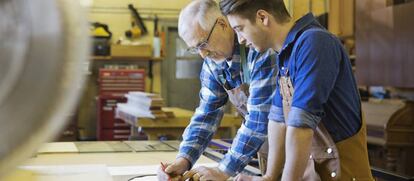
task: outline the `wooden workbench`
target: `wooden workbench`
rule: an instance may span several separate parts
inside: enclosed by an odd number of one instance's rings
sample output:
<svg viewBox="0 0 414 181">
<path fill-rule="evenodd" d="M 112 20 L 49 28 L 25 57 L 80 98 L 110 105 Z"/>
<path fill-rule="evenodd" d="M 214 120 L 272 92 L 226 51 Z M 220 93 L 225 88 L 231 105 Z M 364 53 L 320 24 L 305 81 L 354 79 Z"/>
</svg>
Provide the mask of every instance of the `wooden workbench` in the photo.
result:
<svg viewBox="0 0 414 181">
<path fill-rule="evenodd" d="M 30 158 L 9 175 L 4 178 L 0 178 L 0 180 L 5 181 L 25 180 L 26 181 L 53 181 L 57 180 L 61 181 L 86 180 L 115 181 L 125 181 L 134 176 L 150 174 L 151 176 L 141 179 L 146 181 L 157 180 L 155 174 L 161 162 L 172 162 L 177 155 L 177 151 L 145 151 L 141 152 L 132 150 L 128 152 L 105 152 L 100 145 L 110 143 L 112 146 L 115 142 L 90 142 L 90 148 L 96 147 L 96 152 L 83 153 L 77 142 L 60 142 L 58 143 L 48 143 L 43 146 L 36 155 Z M 218 163 L 202 155 L 195 165 L 213 166 L 217 166 Z M 145 142 L 135 141 L 134 144 L 155 144 L 152 142 Z M 117 142 L 119 144 L 126 144 L 123 142 Z"/>
<path fill-rule="evenodd" d="M 160 118 L 156 119 L 142 118 L 135 119 L 131 118 L 122 118 L 127 122 L 131 124 L 135 125 L 135 127 L 141 127 L 148 136 L 148 140 L 157 140 L 161 137 L 164 136 L 170 139 L 176 140 L 180 138 L 184 130 L 190 122 L 192 116 L 195 112 L 179 108 L 163 108 L 164 111 L 169 111 L 173 112 L 175 117 L 171 118 Z M 229 114 L 224 114 L 223 118 L 217 132 L 214 136 L 214 138 L 234 138 L 240 125 L 241 125 L 242 119 L 241 117 L 237 117 Z"/>
</svg>

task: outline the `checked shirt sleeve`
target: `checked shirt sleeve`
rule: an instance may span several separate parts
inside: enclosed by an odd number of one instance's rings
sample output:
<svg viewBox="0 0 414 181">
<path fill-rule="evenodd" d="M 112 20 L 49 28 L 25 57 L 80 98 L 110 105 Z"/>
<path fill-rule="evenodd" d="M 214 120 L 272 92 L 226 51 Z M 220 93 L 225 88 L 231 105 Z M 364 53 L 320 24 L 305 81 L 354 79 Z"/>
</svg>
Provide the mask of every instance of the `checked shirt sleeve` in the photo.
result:
<svg viewBox="0 0 414 181">
<path fill-rule="evenodd" d="M 202 69 L 200 74 L 201 88 L 199 95 L 200 99 L 199 105 L 191 119 L 190 123 L 185 130 L 183 134 L 183 140 L 180 146 L 179 153 L 176 158 L 181 157 L 185 158 L 190 161 L 192 166 L 195 163 L 207 146 L 218 127 L 223 116 L 223 107 L 227 101 L 228 97 L 226 92 L 214 76 L 206 61 L 204 61 Z"/>
<path fill-rule="evenodd" d="M 272 98 L 275 91 L 276 81 L 276 75 L 277 71 L 275 63 L 276 62 L 274 54 L 271 50 L 260 54 L 251 50 L 249 53 L 248 60 L 251 68 L 250 94 L 247 105 L 248 113 L 245 120 L 233 141 L 232 146 L 219 165 L 219 169 L 232 176 L 242 171 L 251 159 L 257 152 L 266 139 L 267 133 L 268 115 L 272 102 Z"/>
</svg>

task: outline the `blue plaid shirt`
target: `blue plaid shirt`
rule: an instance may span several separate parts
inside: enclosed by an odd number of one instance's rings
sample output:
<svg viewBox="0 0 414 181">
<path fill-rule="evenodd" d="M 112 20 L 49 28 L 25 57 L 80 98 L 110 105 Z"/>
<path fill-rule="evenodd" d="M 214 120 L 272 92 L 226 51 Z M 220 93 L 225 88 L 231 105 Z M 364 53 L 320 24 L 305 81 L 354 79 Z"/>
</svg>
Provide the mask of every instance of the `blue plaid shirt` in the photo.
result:
<svg viewBox="0 0 414 181">
<path fill-rule="evenodd" d="M 275 54 L 270 50 L 260 54 L 250 49 L 248 54 L 247 61 L 251 78 L 249 90 L 250 94 L 248 98 L 247 107 L 248 112 L 242 125 L 233 141 L 231 148 L 219 164 L 219 169 L 232 176 L 242 171 L 251 159 L 257 152 L 267 137 L 267 132 L 268 116 L 276 86 L 276 74 L 277 74 Z M 232 59 L 218 64 L 212 60 L 207 58 L 204 60 L 202 70 L 200 76 L 201 83 L 200 98 L 200 103 L 184 133 L 178 156 L 188 159 L 193 165 L 205 149 L 219 126 L 223 115 L 223 107 L 228 100 L 228 96 L 221 83 L 218 76 L 223 69 L 227 80 L 232 88 L 236 88 L 242 84 L 240 73 L 240 55 L 237 43 Z"/>
</svg>

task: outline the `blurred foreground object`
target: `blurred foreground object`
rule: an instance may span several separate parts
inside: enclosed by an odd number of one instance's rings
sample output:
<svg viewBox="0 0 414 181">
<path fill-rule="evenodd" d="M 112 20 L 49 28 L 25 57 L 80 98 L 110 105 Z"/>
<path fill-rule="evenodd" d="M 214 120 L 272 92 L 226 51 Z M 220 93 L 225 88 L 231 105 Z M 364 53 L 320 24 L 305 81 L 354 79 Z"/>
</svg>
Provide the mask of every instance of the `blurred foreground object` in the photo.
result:
<svg viewBox="0 0 414 181">
<path fill-rule="evenodd" d="M 42 143 L 50 140 L 65 126 L 66 120 L 71 114 L 78 99 L 86 72 L 85 68 L 88 64 L 89 45 L 88 34 L 88 26 L 86 21 L 84 9 L 79 6 L 79 1 L 59 0 L 1 0 L 0 5 L 0 124 L 0 176 L 33 154 Z"/>
</svg>

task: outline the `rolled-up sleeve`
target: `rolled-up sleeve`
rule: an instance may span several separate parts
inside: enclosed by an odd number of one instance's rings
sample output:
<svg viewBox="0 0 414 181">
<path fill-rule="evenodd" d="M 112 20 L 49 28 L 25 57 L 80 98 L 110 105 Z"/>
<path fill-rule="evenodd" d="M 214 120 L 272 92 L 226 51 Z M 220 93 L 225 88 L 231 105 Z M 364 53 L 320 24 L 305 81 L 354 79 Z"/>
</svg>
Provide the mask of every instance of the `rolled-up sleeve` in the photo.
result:
<svg viewBox="0 0 414 181">
<path fill-rule="evenodd" d="M 279 86 L 277 84 L 276 90 L 273 97 L 272 104 L 268 118 L 270 121 L 281 122 L 285 122 L 284 115 L 283 111 L 282 100 L 279 90 Z"/>
</svg>

